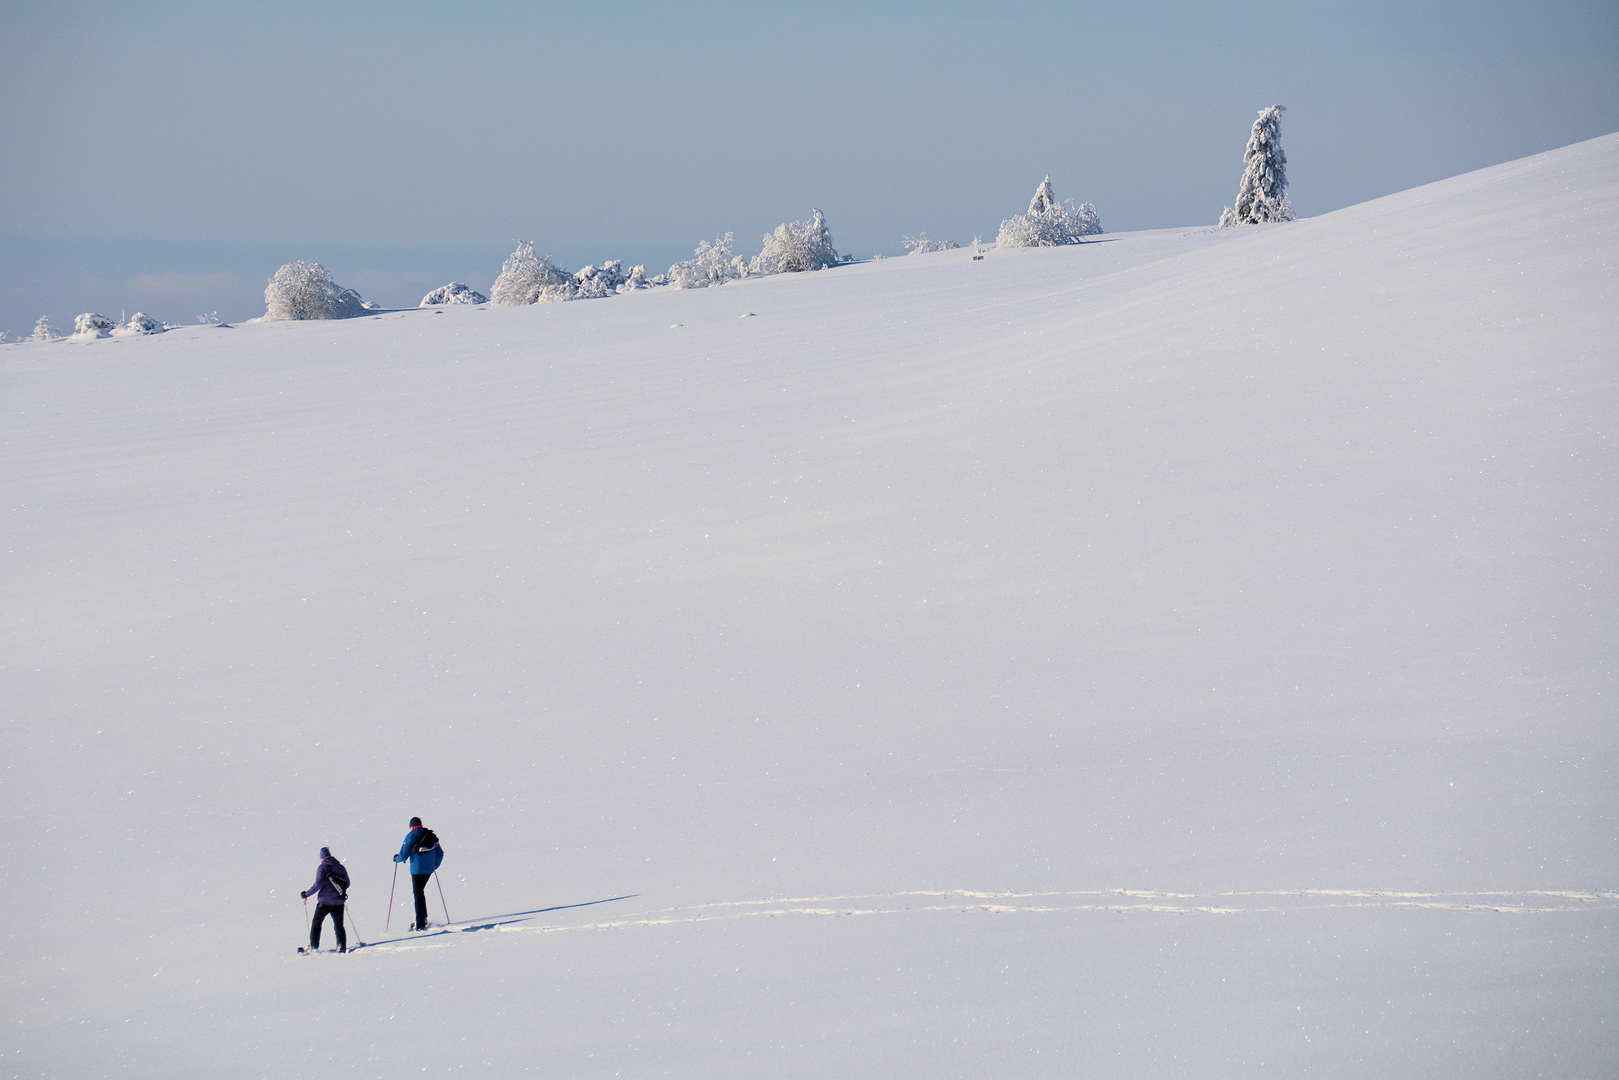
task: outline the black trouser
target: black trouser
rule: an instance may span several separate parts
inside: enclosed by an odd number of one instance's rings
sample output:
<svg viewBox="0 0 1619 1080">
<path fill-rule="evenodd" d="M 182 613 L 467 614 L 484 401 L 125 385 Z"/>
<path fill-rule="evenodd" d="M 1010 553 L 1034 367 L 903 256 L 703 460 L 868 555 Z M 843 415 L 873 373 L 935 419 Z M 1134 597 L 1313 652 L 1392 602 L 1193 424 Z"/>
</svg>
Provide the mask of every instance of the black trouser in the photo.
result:
<svg viewBox="0 0 1619 1080">
<path fill-rule="evenodd" d="M 346 952 L 346 938 L 344 924 L 344 906 L 317 903 L 310 932 L 310 949 L 318 951 L 323 921 L 328 914 L 332 915 L 338 949 Z"/>
<path fill-rule="evenodd" d="M 427 928 L 428 910 L 425 890 L 432 874 L 416 874 L 411 875 L 414 895 L 416 920 L 415 929 L 421 930 Z"/>
</svg>

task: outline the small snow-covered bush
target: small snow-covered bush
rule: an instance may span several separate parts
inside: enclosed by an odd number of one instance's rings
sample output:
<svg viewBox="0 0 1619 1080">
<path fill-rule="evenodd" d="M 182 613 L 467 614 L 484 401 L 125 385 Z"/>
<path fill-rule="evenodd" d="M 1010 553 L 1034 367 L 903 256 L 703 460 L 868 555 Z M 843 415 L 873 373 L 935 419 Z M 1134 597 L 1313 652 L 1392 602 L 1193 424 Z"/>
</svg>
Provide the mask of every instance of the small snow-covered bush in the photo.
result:
<svg viewBox="0 0 1619 1080">
<path fill-rule="evenodd" d="M 1048 175 L 1038 187 L 1027 212 L 1002 221 L 996 243 L 1002 247 L 1044 247 L 1080 243 L 1085 236 L 1103 233 L 1095 206 L 1089 203 L 1076 207 L 1071 201 L 1060 203 L 1056 200 Z"/>
<path fill-rule="evenodd" d="M 71 336 L 75 339 L 85 340 L 108 337 L 115 327 L 115 323 L 108 317 L 86 311 L 75 318 L 75 333 Z"/>
<path fill-rule="evenodd" d="M 1245 170 L 1241 179 L 1235 207 L 1225 207 L 1218 225 L 1222 228 L 1259 223 L 1292 221 L 1295 216 L 1287 197 L 1286 158 L 1279 141 L 1280 115 L 1286 107 L 1274 105 L 1259 112 L 1244 154 Z"/>
<path fill-rule="evenodd" d="M 165 332 L 169 327 L 165 324 L 141 312 L 136 312 L 125 324 L 116 328 L 112 332 L 113 336 L 142 336 Z"/>
<path fill-rule="evenodd" d="M 903 238 L 903 245 L 909 249 L 909 254 L 915 255 L 960 248 L 956 241 L 930 239 L 924 230 L 916 237 L 907 236 Z"/>
<path fill-rule="evenodd" d="M 587 265 L 574 275 L 575 285 L 575 294 L 573 299 L 586 299 L 606 297 L 620 290 L 627 280 L 622 268 L 622 260 L 611 260 L 598 267 Z"/>
<path fill-rule="evenodd" d="M 575 298 L 576 284 L 573 274 L 553 264 L 549 256 L 537 257 L 530 242 L 522 241 L 506 260 L 491 290 L 490 300 L 497 305 L 514 306 L 565 301 Z"/>
<path fill-rule="evenodd" d="M 644 265 L 637 265 L 632 267 L 623 283 L 618 286 L 618 292 L 626 292 L 650 287 L 653 283 L 647 278 Z"/>
<path fill-rule="evenodd" d="M 267 309 L 266 317 L 275 320 L 326 320 L 351 318 L 368 313 L 368 308 L 355 291 L 338 286 L 324 267 L 318 263 L 299 260 L 282 266 L 269 281 L 265 293 Z"/>
<path fill-rule="evenodd" d="M 720 285 L 743 276 L 749 271 L 745 260 L 732 254 L 733 234 L 729 232 L 711 242 L 699 242 L 692 260 L 678 262 L 670 267 L 666 275 L 670 286 L 679 289 L 691 289 Z"/>
<path fill-rule="evenodd" d="M 773 233 L 763 238 L 764 248 L 747 266 L 748 273 L 764 275 L 782 273 L 811 271 L 839 264 L 843 260 L 835 250 L 825 218 L 821 211 L 815 208 L 811 222 L 797 221 L 780 225 Z"/>
<path fill-rule="evenodd" d="M 461 282 L 452 282 L 427 294 L 422 300 L 419 307 L 461 304 L 477 305 L 487 303 L 489 299 Z"/>
<path fill-rule="evenodd" d="M 634 267 L 628 277 L 624 273 L 621 260 L 610 260 L 599 266 L 590 265 L 572 274 L 551 262 L 549 256 L 536 257 L 531 242 L 521 242 L 505 264 L 491 291 L 493 303 L 511 306 L 600 298 L 647 284 L 643 267 Z M 631 283 L 638 278 L 639 286 Z"/>
<path fill-rule="evenodd" d="M 61 335 L 48 321 L 48 317 L 42 315 L 37 322 L 32 334 L 28 340 L 37 341 L 52 341 L 60 339 Z"/>
</svg>

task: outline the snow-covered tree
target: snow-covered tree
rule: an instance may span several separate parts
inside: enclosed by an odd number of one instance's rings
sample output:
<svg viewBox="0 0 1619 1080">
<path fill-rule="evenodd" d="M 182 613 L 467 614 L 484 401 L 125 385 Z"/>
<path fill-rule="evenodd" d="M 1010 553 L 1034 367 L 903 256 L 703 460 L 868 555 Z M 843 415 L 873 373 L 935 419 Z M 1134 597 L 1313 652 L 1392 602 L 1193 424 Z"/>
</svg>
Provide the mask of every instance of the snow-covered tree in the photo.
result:
<svg viewBox="0 0 1619 1080">
<path fill-rule="evenodd" d="M 1088 203 L 1076 207 L 1072 201 L 1057 202 L 1048 175 L 1038 187 L 1027 212 L 1002 220 L 996 244 L 1003 247 L 1043 247 L 1080 243 L 1085 236 L 1103 233 L 1095 205 Z"/>
<path fill-rule="evenodd" d="M 452 282 L 427 294 L 422 300 L 419 307 L 464 304 L 475 305 L 487 303 L 488 298 L 460 282 Z"/>
<path fill-rule="evenodd" d="M 1055 195 L 1048 175 L 1043 180 L 1032 199 L 1027 212 L 1032 215 L 1048 212 L 1059 205 Z"/>
<path fill-rule="evenodd" d="M 959 248 L 959 245 L 954 241 L 930 239 L 924 230 L 917 237 L 903 236 L 903 245 L 909 249 L 909 254 L 914 255 Z"/>
<path fill-rule="evenodd" d="M 763 275 L 782 273 L 812 271 L 836 265 L 843 260 L 836 251 L 824 215 L 816 208 L 810 221 L 797 221 L 780 225 L 773 233 L 763 237 L 763 250 L 747 266 L 748 273 Z"/>
<path fill-rule="evenodd" d="M 1279 141 L 1280 116 L 1286 107 L 1274 105 L 1259 112 L 1244 154 L 1245 168 L 1235 206 L 1224 208 L 1219 224 L 1221 228 L 1259 223 L 1292 221 L 1295 216 L 1287 197 L 1286 158 Z"/>
<path fill-rule="evenodd" d="M 497 305 L 512 306 L 557 302 L 573 299 L 577 290 L 573 274 L 553 264 L 549 256 L 537 257 L 530 242 L 522 241 L 506 260 L 500 273 L 491 290 L 490 300 Z"/>
<path fill-rule="evenodd" d="M 85 340 L 90 339 L 108 337 L 115 327 L 114 321 L 105 316 L 94 313 L 87 312 L 79 315 L 75 318 L 75 332 L 72 336 L 77 339 Z"/>
<path fill-rule="evenodd" d="M 626 292 L 650 287 L 651 283 L 647 277 L 644 265 L 635 265 L 630 270 L 625 280 L 618 288 L 618 292 Z"/>
<path fill-rule="evenodd" d="M 266 317 L 275 320 L 323 320 L 351 318 L 368 313 L 368 308 L 355 291 L 338 286 L 321 264 L 299 260 L 282 266 L 269 281 L 265 293 L 267 308 Z"/>
<path fill-rule="evenodd" d="M 62 335 L 49 323 L 48 317 L 42 315 L 37 322 L 32 334 L 28 340 L 37 341 L 51 341 L 58 340 Z"/>
<path fill-rule="evenodd" d="M 746 260 L 732 254 L 733 234 L 729 232 L 715 238 L 714 242 L 704 241 L 697 246 L 693 259 L 678 262 L 670 267 L 666 275 L 670 286 L 679 289 L 701 288 L 720 285 L 743 276 L 747 271 Z"/>
</svg>

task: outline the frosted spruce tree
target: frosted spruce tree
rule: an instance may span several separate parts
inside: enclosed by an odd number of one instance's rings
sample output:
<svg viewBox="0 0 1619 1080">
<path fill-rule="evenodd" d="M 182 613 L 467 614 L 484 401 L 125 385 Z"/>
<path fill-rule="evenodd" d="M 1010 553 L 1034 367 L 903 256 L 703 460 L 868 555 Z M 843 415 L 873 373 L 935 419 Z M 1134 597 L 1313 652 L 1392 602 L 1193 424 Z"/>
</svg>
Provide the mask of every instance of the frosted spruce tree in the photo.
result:
<svg viewBox="0 0 1619 1080">
<path fill-rule="evenodd" d="M 1287 197 L 1286 158 L 1279 141 L 1280 116 L 1286 107 L 1274 105 L 1259 112 L 1244 154 L 1245 170 L 1240 183 L 1236 206 L 1224 208 L 1219 224 L 1222 228 L 1249 224 L 1292 221 L 1295 216 Z"/>
</svg>

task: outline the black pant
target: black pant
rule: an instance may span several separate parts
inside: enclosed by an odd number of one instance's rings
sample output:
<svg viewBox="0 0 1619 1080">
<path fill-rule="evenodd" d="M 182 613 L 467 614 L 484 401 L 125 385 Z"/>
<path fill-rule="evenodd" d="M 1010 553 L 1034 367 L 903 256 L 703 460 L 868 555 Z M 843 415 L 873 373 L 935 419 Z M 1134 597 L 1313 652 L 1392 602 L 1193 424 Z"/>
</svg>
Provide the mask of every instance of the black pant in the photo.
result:
<svg viewBox="0 0 1619 1080">
<path fill-rule="evenodd" d="M 337 944 L 339 951 L 346 951 L 346 938 L 344 924 L 344 906 L 317 903 L 310 932 L 310 951 L 318 951 L 323 921 L 329 913 L 332 916 Z"/>
<path fill-rule="evenodd" d="M 416 874 L 411 874 L 414 897 L 416 921 L 414 928 L 420 930 L 427 928 L 428 912 L 425 890 L 432 874 Z"/>
</svg>

